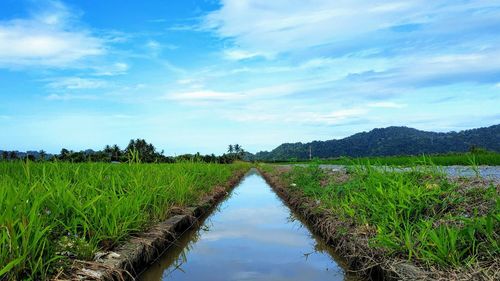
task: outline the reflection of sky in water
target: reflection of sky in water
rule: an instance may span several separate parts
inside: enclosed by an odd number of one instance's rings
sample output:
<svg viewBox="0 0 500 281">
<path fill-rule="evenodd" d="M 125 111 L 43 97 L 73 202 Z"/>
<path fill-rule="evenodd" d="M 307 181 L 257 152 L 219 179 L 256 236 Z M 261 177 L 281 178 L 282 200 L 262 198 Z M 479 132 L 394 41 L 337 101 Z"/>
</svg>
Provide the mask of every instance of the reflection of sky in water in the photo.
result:
<svg viewBox="0 0 500 281">
<path fill-rule="evenodd" d="M 204 224 L 199 234 L 198 241 L 192 244 L 190 249 L 186 254 L 187 262 L 183 263 L 179 269 L 174 269 L 170 258 L 158 267 L 153 267 L 150 271 L 164 270 L 162 280 L 311 280 L 343 280 L 343 274 L 341 270 L 327 253 L 315 252 L 316 241 L 312 238 L 307 229 L 303 227 L 299 221 L 290 221 L 289 209 L 283 205 L 264 180 L 257 174 L 249 174 L 235 190 L 230 198 L 221 205 L 218 211 L 213 214 Z M 159 280 L 153 272 L 147 272 L 142 276 L 143 280 Z"/>
</svg>

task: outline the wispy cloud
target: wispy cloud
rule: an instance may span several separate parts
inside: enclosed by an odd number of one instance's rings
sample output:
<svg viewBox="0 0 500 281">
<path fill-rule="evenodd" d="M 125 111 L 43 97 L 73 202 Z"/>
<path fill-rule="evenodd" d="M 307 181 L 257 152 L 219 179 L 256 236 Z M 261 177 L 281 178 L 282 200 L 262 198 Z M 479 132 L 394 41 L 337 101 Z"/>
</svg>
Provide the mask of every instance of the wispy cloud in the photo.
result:
<svg viewBox="0 0 500 281">
<path fill-rule="evenodd" d="M 363 36 L 368 37 L 374 32 L 398 26 L 413 24 L 422 25 L 423 32 L 431 32 L 435 35 L 454 33 L 457 28 L 477 28 L 483 26 L 487 26 L 500 20 L 494 19 L 492 14 L 485 12 L 472 13 L 487 8 L 498 8 L 498 1 L 476 1 L 472 2 L 439 0 L 431 3 L 414 0 L 402 2 L 398 0 L 382 1 L 355 0 L 334 2 L 327 0 L 290 2 L 285 0 L 271 1 L 259 0 L 255 1 L 245 0 L 226 0 L 221 2 L 221 8 L 208 14 L 202 23 L 202 27 L 213 32 L 218 36 L 234 40 L 234 44 L 250 52 L 279 53 L 293 51 L 328 44 L 356 40 Z M 463 22 L 460 26 L 451 24 L 458 20 Z M 401 36 L 400 40 L 407 40 L 408 36 Z M 466 19 L 460 16 L 467 14 Z M 469 22 L 469 27 L 463 21 Z"/>
<path fill-rule="evenodd" d="M 98 79 L 93 79 L 77 77 L 60 77 L 56 78 L 53 78 L 51 82 L 47 85 L 49 88 L 73 90 L 78 89 L 95 89 L 102 88 L 108 86 L 108 82 Z"/>
<path fill-rule="evenodd" d="M 239 89 L 232 91 L 220 91 L 208 89 L 196 80 L 187 79 L 183 79 L 176 82 L 181 85 L 190 89 L 186 91 L 174 91 L 163 96 L 163 99 L 179 101 L 229 101 L 242 100 L 265 99 L 282 97 L 293 94 L 298 92 L 309 85 L 302 85 L 299 83 L 292 83 L 274 84 L 266 86 L 247 89 Z"/>
<path fill-rule="evenodd" d="M 376 102 L 368 104 L 368 107 L 381 108 L 403 108 L 407 106 L 407 104 L 396 103 L 394 102 L 387 101 L 385 102 Z"/>
<path fill-rule="evenodd" d="M 104 65 L 97 66 L 91 67 L 96 70 L 95 71 L 94 75 L 99 76 L 110 76 L 121 75 L 126 74 L 129 69 L 130 68 L 128 64 L 124 62 L 116 62 L 116 63 Z"/>
<path fill-rule="evenodd" d="M 198 91 L 181 92 L 170 94 L 165 96 L 164 99 L 167 99 L 181 101 L 222 101 L 233 100 L 241 98 L 243 96 L 239 93 L 223 92 L 214 91 L 210 90 L 196 90 Z"/>
<path fill-rule="evenodd" d="M 227 59 L 232 60 L 241 60 L 253 58 L 258 57 L 271 57 L 268 55 L 263 53 L 255 52 L 251 52 L 243 50 L 233 49 L 229 49 L 224 51 L 224 55 Z"/>
<path fill-rule="evenodd" d="M 81 100 L 97 100 L 100 98 L 99 97 L 95 95 L 81 94 L 51 94 L 47 96 L 46 95 L 46 99 L 52 101 L 62 101 Z"/>
<path fill-rule="evenodd" d="M 321 111 L 317 110 L 311 111 L 305 108 L 301 110 L 296 110 L 292 109 L 284 111 L 264 112 L 259 112 L 259 110 L 238 112 L 231 112 L 225 115 L 226 118 L 241 122 L 267 122 L 284 124 L 283 123 L 299 124 L 328 125 L 328 126 L 341 124 L 347 122 L 351 122 L 365 116 L 369 111 L 363 108 L 351 108 L 328 111 Z"/>
<path fill-rule="evenodd" d="M 48 1 L 43 10 L 36 11 L 30 18 L 20 18 L 7 21 L 0 21 L 0 67 L 21 67 L 32 66 L 55 67 L 65 68 L 68 67 L 74 67 L 74 62 L 87 57 L 102 55 L 106 52 L 105 40 L 95 35 L 90 31 L 78 26 L 78 18 L 64 5 L 58 1 Z"/>
</svg>

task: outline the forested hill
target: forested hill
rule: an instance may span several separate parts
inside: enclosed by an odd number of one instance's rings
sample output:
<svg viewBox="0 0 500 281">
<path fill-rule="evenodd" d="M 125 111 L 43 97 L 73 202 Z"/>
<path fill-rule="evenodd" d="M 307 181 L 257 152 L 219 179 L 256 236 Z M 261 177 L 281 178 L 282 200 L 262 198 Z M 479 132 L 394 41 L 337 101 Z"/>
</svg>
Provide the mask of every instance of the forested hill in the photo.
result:
<svg viewBox="0 0 500 281">
<path fill-rule="evenodd" d="M 495 125 L 489 127 L 466 130 L 458 132 L 439 133 L 424 131 L 406 127 L 391 127 L 374 129 L 368 132 L 358 133 L 340 140 L 315 141 L 308 143 L 286 143 L 281 145 L 269 152 L 265 151 L 259 152 L 253 156 L 255 160 L 288 160 L 293 158 L 300 159 L 308 159 L 310 149 L 313 157 L 324 158 L 329 158 L 343 156 L 357 157 L 372 156 L 411 155 L 438 153 L 459 152 L 463 152 L 467 151 L 472 147 L 479 147 L 498 152 L 500 152 L 500 125 Z"/>
</svg>

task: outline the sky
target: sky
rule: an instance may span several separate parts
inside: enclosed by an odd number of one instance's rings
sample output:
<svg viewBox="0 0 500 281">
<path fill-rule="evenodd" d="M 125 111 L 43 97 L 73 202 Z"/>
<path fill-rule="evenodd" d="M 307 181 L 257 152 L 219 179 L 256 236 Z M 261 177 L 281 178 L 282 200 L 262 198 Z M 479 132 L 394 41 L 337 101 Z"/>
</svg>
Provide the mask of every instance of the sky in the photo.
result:
<svg viewBox="0 0 500 281">
<path fill-rule="evenodd" d="M 239 143 L 246 151 L 270 150 L 282 143 L 343 138 L 358 132 L 389 126 L 407 126 L 419 129 L 446 132 L 500 124 L 500 1 L 424 0 L 273 0 L 171 1 L 1 0 L 0 9 L 0 150 L 41 150 L 56 153 L 63 147 L 74 150 L 101 149 L 108 143 L 125 147 L 131 138 L 144 138 L 169 155 L 198 152 L 219 154 L 225 152 L 228 144 Z"/>
</svg>

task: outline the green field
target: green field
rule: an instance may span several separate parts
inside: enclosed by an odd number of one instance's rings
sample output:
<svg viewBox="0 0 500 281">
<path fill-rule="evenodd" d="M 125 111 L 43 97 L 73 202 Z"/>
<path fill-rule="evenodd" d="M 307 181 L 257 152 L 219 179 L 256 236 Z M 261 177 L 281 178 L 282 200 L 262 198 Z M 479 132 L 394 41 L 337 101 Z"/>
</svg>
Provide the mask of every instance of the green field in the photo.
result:
<svg viewBox="0 0 500 281">
<path fill-rule="evenodd" d="M 473 179 L 458 181 L 451 181 L 431 168 L 409 172 L 390 172 L 368 166 L 351 166 L 348 173 L 338 172 L 328 172 L 315 165 L 304 167 L 294 167 L 289 169 L 266 165 L 265 169 L 269 172 L 277 174 L 290 188 L 319 202 L 319 208 L 335 214 L 339 221 L 352 222 L 352 229 L 339 230 L 344 235 L 354 235 L 361 230 L 372 233 L 369 244 L 374 252 L 383 252 L 385 256 L 411 260 L 418 264 L 441 268 L 452 268 L 472 266 L 484 263 L 491 264 L 500 254 L 500 198 L 498 186 Z"/>
<path fill-rule="evenodd" d="M 68 256 L 80 259 L 91 259 L 98 249 L 110 249 L 130 236 L 167 217 L 172 206 L 186 206 L 197 202 L 200 196 L 212 190 L 217 185 L 225 183 L 236 173 L 248 169 L 248 165 L 243 163 L 228 164 L 190 163 L 164 164 L 122 164 L 84 163 L 78 164 L 55 162 L 38 163 L 18 161 L 0 163 L 0 280 L 39 279 L 46 279 L 60 269 L 68 266 Z"/>
<path fill-rule="evenodd" d="M 312 162 L 322 164 L 345 165 L 357 165 L 361 164 L 378 165 L 410 166 L 417 165 L 438 165 L 442 166 L 459 165 L 489 165 L 491 166 L 500 165 L 500 153 L 490 152 L 486 152 L 484 153 L 456 153 L 431 155 L 409 156 L 360 157 L 359 158 L 341 157 L 333 159 L 314 159 L 311 161 L 283 161 L 279 163 L 291 164 L 300 163 L 310 163 Z"/>
</svg>

